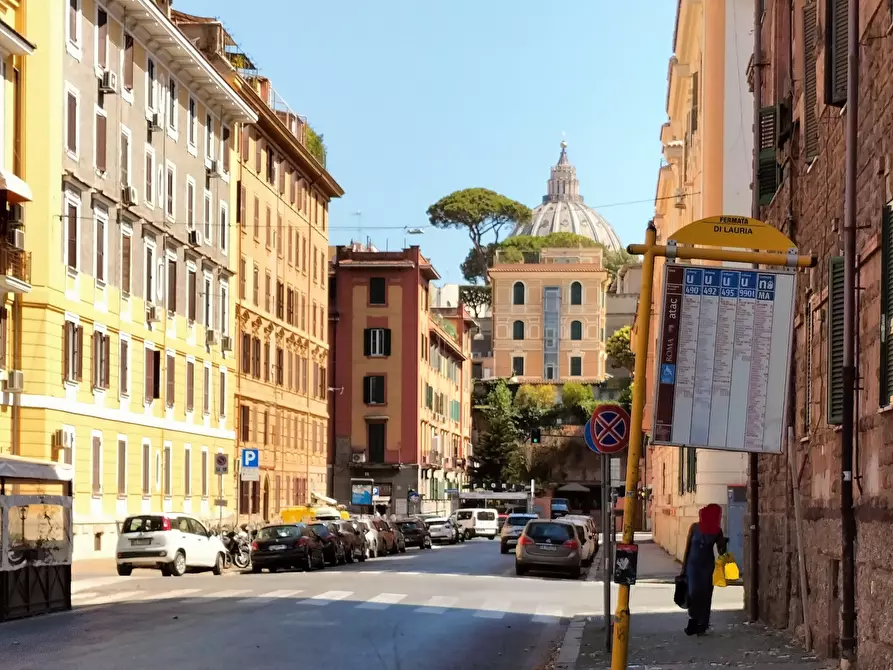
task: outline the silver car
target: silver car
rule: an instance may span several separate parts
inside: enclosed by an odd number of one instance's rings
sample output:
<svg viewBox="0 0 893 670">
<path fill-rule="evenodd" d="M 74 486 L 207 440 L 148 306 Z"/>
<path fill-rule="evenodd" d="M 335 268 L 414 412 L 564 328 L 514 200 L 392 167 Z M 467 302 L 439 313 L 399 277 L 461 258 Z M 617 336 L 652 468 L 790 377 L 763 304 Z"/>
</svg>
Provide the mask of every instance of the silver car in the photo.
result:
<svg viewBox="0 0 893 670">
<path fill-rule="evenodd" d="M 582 559 L 580 542 L 574 524 L 560 519 L 554 520 L 536 520 L 528 522 L 517 543 L 515 564 L 517 575 L 524 575 L 530 570 L 555 570 L 563 572 L 575 579 L 580 577 Z"/>
<path fill-rule="evenodd" d="M 507 554 L 510 547 L 514 547 L 517 543 L 527 523 L 538 518 L 537 514 L 523 513 L 514 513 L 507 516 L 500 533 L 501 551 L 502 554 Z"/>
<path fill-rule="evenodd" d="M 442 517 L 429 517 L 424 520 L 433 542 L 447 542 L 454 545 L 459 539 L 458 529 L 452 525 L 449 519 Z"/>
</svg>

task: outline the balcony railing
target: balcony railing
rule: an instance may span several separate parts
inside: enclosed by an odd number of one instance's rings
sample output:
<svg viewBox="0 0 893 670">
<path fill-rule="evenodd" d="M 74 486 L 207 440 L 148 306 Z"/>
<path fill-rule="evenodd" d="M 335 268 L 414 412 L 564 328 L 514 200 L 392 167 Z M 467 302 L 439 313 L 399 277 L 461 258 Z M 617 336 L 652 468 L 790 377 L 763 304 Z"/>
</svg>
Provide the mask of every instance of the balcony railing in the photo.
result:
<svg viewBox="0 0 893 670">
<path fill-rule="evenodd" d="M 431 315 L 432 320 L 446 333 L 456 341 L 458 342 L 458 333 L 455 326 L 440 315 L 432 312 Z"/>
<path fill-rule="evenodd" d="M 0 246 L 0 273 L 4 276 L 30 286 L 31 282 L 31 252 L 26 251 L 13 247 L 3 242 Z"/>
</svg>

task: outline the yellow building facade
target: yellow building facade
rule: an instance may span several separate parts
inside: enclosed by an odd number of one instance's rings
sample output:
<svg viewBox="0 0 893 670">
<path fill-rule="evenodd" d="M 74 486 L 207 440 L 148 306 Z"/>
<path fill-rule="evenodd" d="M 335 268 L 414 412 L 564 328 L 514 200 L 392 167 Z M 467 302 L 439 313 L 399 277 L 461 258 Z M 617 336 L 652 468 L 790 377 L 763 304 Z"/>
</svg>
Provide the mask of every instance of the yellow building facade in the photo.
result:
<svg viewBox="0 0 893 670">
<path fill-rule="evenodd" d="M 658 173 L 654 220 L 660 245 L 682 227 L 701 218 L 723 214 L 749 216 L 751 200 L 752 133 L 749 120 L 742 126 L 742 110 L 752 110 L 753 102 L 745 71 L 751 55 L 753 3 L 748 0 L 720 0 L 708 3 L 695 0 L 679 0 L 674 39 L 674 53 L 668 65 L 667 120 L 660 132 L 664 161 Z M 655 541 L 681 560 L 690 524 L 697 520 L 697 509 L 711 502 L 726 506 L 730 496 L 742 495 L 746 476 L 746 455 L 720 451 L 674 447 L 648 447 L 647 471 L 652 494 L 650 509 Z M 651 339 L 648 350 L 648 378 L 643 428 L 649 433 L 653 415 L 655 355 L 659 329 L 664 267 L 664 259 L 656 259 L 651 316 Z"/>
<path fill-rule="evenodd" d="M 231 176 L 236 124 L 255 122 L 256 114 L 171 22 L 166 4 L 145 0 L 119 0 L 113 3 L 79 0 L 55 12 L 27 10 L 23 33 L 44 48 L 34 51 L 23 73 L 24 177 L 38 197 L 25 207 L 26 247 L 33 255 L 32 290 L 21 301 L 21 392 L 2 396 L 12 415 L 10 450 L 24 456 L 50 458 L 74 467 L 74 558 L 113 556 L 117 521 L 132 513 L 170 511 L 193 513 L 209 523 L 234 515 L 234 353 L 232 329 L 235 270 L 231 215 L 235 210 L 236 180 Z M 228 458 L 228 475 L 215 477 L 215 455 Z"/>
</svg>

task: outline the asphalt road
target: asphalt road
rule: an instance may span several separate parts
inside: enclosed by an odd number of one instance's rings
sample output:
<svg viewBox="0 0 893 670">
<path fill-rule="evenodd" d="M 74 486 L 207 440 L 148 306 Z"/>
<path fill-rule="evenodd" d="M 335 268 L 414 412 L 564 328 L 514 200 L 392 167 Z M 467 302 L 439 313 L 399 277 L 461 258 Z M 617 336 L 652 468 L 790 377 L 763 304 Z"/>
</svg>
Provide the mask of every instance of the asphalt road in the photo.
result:
<svg viewBox="0 0 893 670">
<path fill-rule="evenodd" d="M 271 668 L 321 666 L 343 670 L 394 670 L 423 666 L 425 670 L 533 670 L 547 659 L 552 643 L 563 634 L 569 616 L 602 613 L 600 583 L 541 576 L 515 577 L 513 555 L 500 555 L 498 541 L 478 540 L 428 551 L 409 549 L 406 554 L 307 573 L 243 574 L 234 572 L 218 577 L 206 573 L 166 579 L 154 571 L 135 571 L 133 577 L 95 576 L 74 581 L 73 611 L 0 625 L 0 666 L 5 670 L 56 668 L 197 670 L 226 667 Z"/>
</svg>

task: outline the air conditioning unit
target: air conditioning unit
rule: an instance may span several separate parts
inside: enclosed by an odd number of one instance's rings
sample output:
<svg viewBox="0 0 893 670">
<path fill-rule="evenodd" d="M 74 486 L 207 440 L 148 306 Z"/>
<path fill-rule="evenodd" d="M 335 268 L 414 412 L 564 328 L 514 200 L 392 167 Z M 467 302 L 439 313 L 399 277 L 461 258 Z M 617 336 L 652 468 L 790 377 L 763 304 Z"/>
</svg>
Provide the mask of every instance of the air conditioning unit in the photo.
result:
<svg viewBox="0 0 893 670">
<path fill-rule="evenodd" d="M 440 436 L 433 436 L 431 439 L 431 453 L 433 454 L 439 452 L 440 443 L 441 439 Z"/>
<path fill-rule="evenodd" d="M 217 342 L 217 335 L 216 331 L 212 329 L 208 329 L 206 332 L 206 346 L 214 346 Z"/>
<path fill-rule="evenodd" d="M 103 93 L 116 93 L 117 89 L 117 73 L 107 70 L 102 73 L 100 80 L 100 91 Z"/>
<path fill-rule="evenodd" d="M 74 444 L 73 436 L 70 432 L 59 429 L 55 431 L 53 439 L 53 445 L 55 450 L 56 460 L 61 463 L 71 463 L 71 454 Z"/>
<path fill-rule="evenodd" d="M 233 342 L 231 336 L 225 335 L 221 337 L 221 349 L 225 352 L 233 352 Z"/>
<path fill-rule="evenodd" d="M 148 128 L 149 132 L 161 131 L 162 129 L 160 121 L 161 121 L 159 113 L 152 113 L 148 121 Z"/>
<path fill-rule="evenodd" d="M 189 244 L 195 246 L 199 246 L 202 244 L 202 240 L 201 235 L 198 230 L 188 230 L 187 235 Z"/>
<path fill-rule="evenodd" d="M 138 194 L 137 189 L 133 186 L 123 186 L 122 189 L 121 199 L 124 206 L 134 206 L 138 204 Z"/>
<path fill-rule="evenodd" d="M 8 244 L 12 247 L 19 250 L 25 250 L 25 231 L 21 228 L 13 228 L 8 230 L 7 237 Z"/>
<path fill-rule="evenodd" d="M 23 207 L 19 204 L 10 204 L 8 207 L 6 219 L 8 225 L 21 225 L 23 221 Z"/>
<path fill-rule="evenodd" d="M 147 308 L 147 321 L 150 323 L 155 323 L 160 322 L 160 311 L 158 307 L 154 305 L 149 305 Z"/>
<path fill-rule="evenodd" d="M 366 453 L 353 453 L 351 456 L 351 462 L 357 464 L 366 462 Z"/>
<path fill-rule="evenodd" d="M 9 393 L 22 393 L 24 386 L 24 375 L 22 370 L 10 370 L 7 374 L 7 378 L 4 384 L 4 390 Z"/>
<path fill-rule="evenodd" d="M 441 462 L 442 455 L 439 451 L 432 450 L 430 453 L 430 457 L 429 459 L 431 464 L 437 464 Z"/>
</svg>

